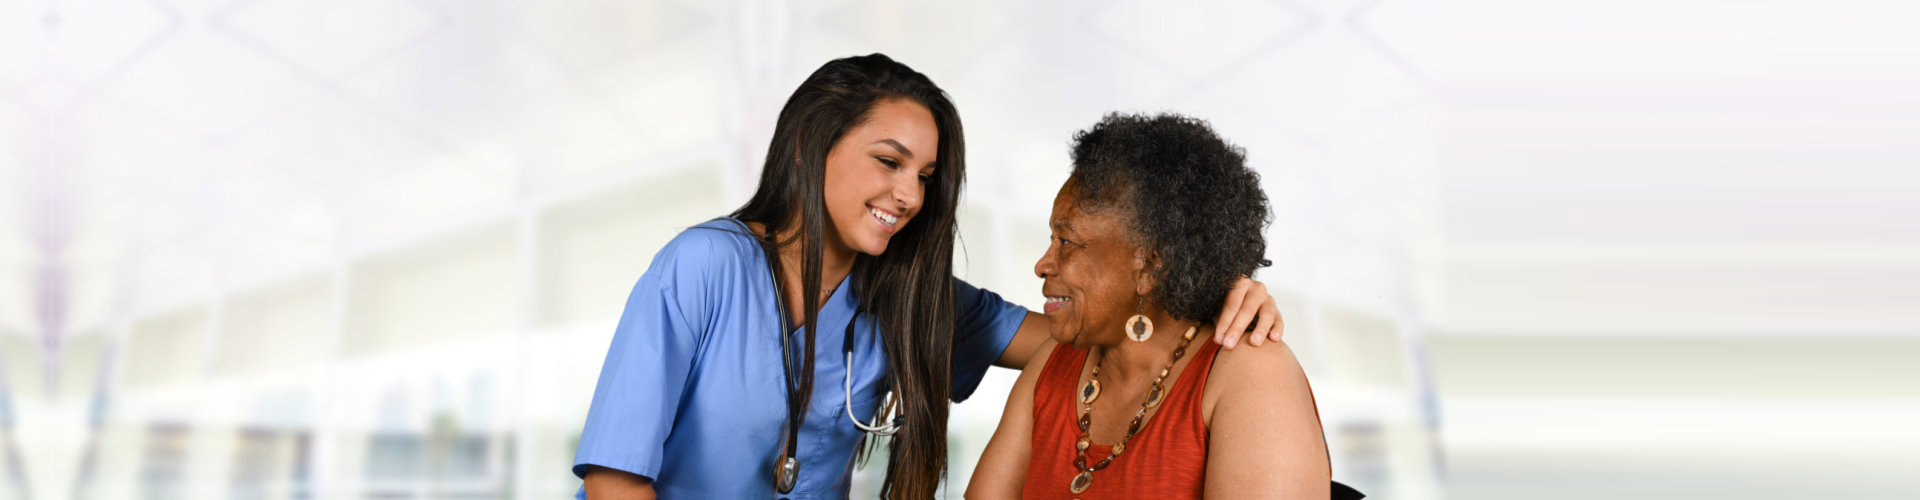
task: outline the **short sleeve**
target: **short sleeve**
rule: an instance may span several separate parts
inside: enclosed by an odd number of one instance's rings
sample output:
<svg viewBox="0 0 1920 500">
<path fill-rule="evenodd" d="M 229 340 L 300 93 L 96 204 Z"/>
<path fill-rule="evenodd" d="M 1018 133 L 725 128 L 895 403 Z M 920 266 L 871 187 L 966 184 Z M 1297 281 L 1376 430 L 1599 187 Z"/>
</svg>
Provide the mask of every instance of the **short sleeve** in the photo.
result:
<svg viewBox="0 0 1920 500">
<path fill-rule="evenodd" d="M 574 461 L 573 473 L 583 479 L 589 464 L 656 478 L 661 468 L 665 444 L 711 314 L 707 284 L 702 278 L 715 264 L 711 246 L 698 237 L 688 238 L 689 230 L 663 248 L 630 293 L 603 364 Z"/>
<path fill-rule="evenodd" d="M 1008 302 L 996 293 L 975 287 L 956 277 L 953 281 L 957 300 L 952 367 L 952 399 L 956 402 L 964 401 L 977 387 L 986 372 L 1010 344 L 1021 323 L 1025 320 L 1028 310 L 1021 306 Z"/>
</svg>

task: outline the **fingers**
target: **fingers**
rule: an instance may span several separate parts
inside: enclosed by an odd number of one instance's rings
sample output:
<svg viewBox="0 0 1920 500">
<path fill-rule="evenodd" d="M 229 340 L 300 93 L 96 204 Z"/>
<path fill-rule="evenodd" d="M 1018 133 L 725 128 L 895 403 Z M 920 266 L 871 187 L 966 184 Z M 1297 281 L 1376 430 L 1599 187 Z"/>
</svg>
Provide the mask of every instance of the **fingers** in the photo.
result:
<svg viewBox="0 0 1920 500">
<path fill-rule="evenodd" d="M 1259 316 L 1262 309 L 1273 304 L 1273 296 L 1267 293 L 1267 286 L 1255 280 L 1245 293 L 1253 297 L 1243 301 L 1231 324 L 1226 326 L 1232 338 L 1227 341 L 1227 348 L 1235 348 L 1236 344 L 1241 344 L 1239 339 L 1243 335 L 1248 335 L 1245 341 L 1260 347 L 1261 342 L 1265 342 L 1265 331 L 1249 331 L 1245 327 L 1250 327 Z"/>
<path fill-rule="evenodd" d="M 1271 304 L 1267 304 L 1258 312 L 1259 320 L 1251 335 L 1250 342 L 1257 346 L 1262 345 L 1266 340 L 1279 341 L 1279 329 L 1275 328 L 1280 314 Z"/>
<path fill-rule="evenodd" d="M 1229 327 L 1233 337 L 1247 336 L 1246 341 L 1250 344 L 1257 347 L 1263 344 L 1265 340 L 1264 330 L 1256 329 L 1249 331 L 1247 326 L 1254 326 L 1264 305 L 1271 303 L 1271 298 L 1264 292 L 1264 285 L 1254 283 L 1255 290 L 1250 290 L 1249 294 L 1259 293 L 1253 296 L 1264 298 L 1264 300 L 1251 300 L 1244 302 L 1242 308 L 1236 315 L 1236 322 Z"/>
<path fill-rule="evenodd" d="M 1282 340 L 1284 329 L 1284 319 L 1274 304 L 1268 304 L 1264 309 L 1272 318 L 1272 322 L 1271 329 L 1268 334 L 1270 340 L 1278 342 Z"/>
<path fill-rule="evenodd" d="M 1259 285 L 1246 277 L 1242 277 L 1235 282 L 1233 287 L 1229 292 L 1220 316 L 1213 324 L 1218 325 L 1228 325 L 1235 321 L 1241 321 L 1243 326 L 1245 322 L 1241 320 L 1239 313 L 1245 298 L 1249 293 L 1250 285 Z M 1240 335 L 1239 330 L 1217 328 L 1213 336 L 1214 342 L 1231 348 L 1231 338 L 1236 338 Z"/>
<path fill-rule="evenodd" d="M 1222 310 L 1220 318 L 1214 322 L 1215 325 L 1226 325 L 1228 321 L 1234 321 L 1238 315 L 1238 307 L 1231 307 Z M 1224 345 L 1229 335 L 1230 331 L 1224 328 L 1216 328 L 1213 335 L 1213 342 Z"/>
</svg>

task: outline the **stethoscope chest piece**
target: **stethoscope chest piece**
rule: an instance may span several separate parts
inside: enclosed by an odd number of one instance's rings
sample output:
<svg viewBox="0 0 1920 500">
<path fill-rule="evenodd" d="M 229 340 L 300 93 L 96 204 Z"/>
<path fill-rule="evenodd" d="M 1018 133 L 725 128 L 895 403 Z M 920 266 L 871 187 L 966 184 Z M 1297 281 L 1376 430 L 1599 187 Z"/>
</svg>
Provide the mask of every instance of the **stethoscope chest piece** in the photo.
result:
<svg viewBox="0 0 1920 500">
<path fill-rule="evenodd" d="M 776 490 L 782 494 L 788 494 L 796 487 L 799 463 L 795 457 L 782 455 L 775 474 L 776 480 Z"/>
</svg>

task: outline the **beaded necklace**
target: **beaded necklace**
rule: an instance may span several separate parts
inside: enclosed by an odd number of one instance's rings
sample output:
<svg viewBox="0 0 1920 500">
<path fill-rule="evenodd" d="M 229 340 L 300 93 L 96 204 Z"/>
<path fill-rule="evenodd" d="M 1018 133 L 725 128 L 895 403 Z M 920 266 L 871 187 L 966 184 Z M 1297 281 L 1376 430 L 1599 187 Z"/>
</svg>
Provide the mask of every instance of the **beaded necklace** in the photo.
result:
<svg viewBox="0 0 1920 500">
<path fill-rule="evenodd" d="M 1190 327 L 1184 334 L 1179 346 L 1174 350 L 1167 365 L 1155 378 L 1130 424 L 1126 433 L 1119 443 L 1113 446 L 1109 456 L 1096 463 L 1091 463 L 1086 454 L 1091 445 L 1090 433 L 1092 404 L 1100 394 L 1100 385 L 1097 378 L 1104 356 L 1098 359 L 1090 374 L 1088 383 L 1082 388 L 1079 400 L 1086 408 L 1078 419 L 1079 438 L 1075 445 L 1076 451 L 1073 466 L 1079 471 L 1070 484 L 1070 491 L 1075 494 L 1083 493 L 1091 486 L 1092 472 L 1104 469 L 1123 452 L 1128 442 L 1140 429 L 1145 413 L 1163 402 L 1168 392 L 1162 383 L 1169 374 L 1173 365 L 1177 363 L 1196 334 L 1198 327 Z"/>
</svg>

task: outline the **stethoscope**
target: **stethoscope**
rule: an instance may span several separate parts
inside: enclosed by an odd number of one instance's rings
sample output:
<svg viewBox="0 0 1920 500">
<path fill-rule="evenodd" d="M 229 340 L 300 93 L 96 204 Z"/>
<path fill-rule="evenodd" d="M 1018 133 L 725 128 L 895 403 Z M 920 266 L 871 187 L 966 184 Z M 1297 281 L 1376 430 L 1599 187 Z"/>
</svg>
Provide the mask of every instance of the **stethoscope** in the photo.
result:
<svg viewBox="0 0 1920 500">
<path fill-rule="evenodd" d="M 856 417 L 852 411 L 853 405 L 851 398 L 851 375 L 854 371 L 853 358 L 853 338 L 854 326 L 859 314 L 857 310 L 849 321 L 843 339 L 843 352 L 845 359 L 846 370 L 843 374 L 843 392 L 846 398 L 845 413 L 849 421 L 862 431 L 878 436 L 890 436 L 898 432 L 903 425 L 903 415 L 897 415 L 890 423 L 881 418 L 876 416 L 876 423 L 864 422 Z M 893 394 L 890 390 L 888 394 L 888 406 L 892 406 L 897 401 L 892 401 Z"/>
<path fill-rule="evenodd" d="M 775 285 L 776 304 L 779 312 L 781 329 L 779 334 L 788 407 L 787 429 L 784 438 L 784 451 L 778 460 L 775 476 L 776 490 L 782 494 L 790 493 L 796 485 L 800 464 L 797 458 L 797 446 L 800 417 L 805 408 L 800 407 L 801 396 L 799 384 L 795 377 L 796 370 L 791 339 L 786 338 L 792 323 L 779 291 L 778 276 L 774 274 L 773 250 L 763 243 L 762 250 L 768 260 L 768 268 Z M 851 388 L 851 375 L 854 371 L 853 358 L 853 346 L 854 328 L 859 314 L 857 310 L 849 320 L 843 338 L 843 352 L 846 369 L 843 375 L 843 394 L 845 398 L 845 412 L 847 419 L 862 431 L 878 436 L 890 436 L 898 432 L 903 426 L 903 416 L 898 415 L 890 422 L 880 417 L 871 423 L 860 420 L 852 413 Z"/>
</svg>

